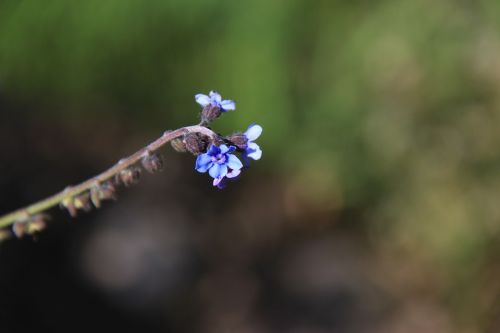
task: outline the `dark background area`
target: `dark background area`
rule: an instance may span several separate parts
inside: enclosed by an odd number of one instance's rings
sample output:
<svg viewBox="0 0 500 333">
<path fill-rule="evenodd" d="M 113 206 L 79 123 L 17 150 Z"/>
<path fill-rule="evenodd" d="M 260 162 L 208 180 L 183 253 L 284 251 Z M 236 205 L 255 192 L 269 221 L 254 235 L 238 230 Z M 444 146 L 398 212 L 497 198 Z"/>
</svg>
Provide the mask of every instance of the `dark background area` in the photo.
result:
<svg viewBox="0 0 500 333">
<path fill-rule="evenodd" d="M 197 123 L 199 110 L 193 95 L 215 90 L 238 105 L 214 123 L 214 130 L 226 134 L 244 130 L 254 121 L 265 128 L 259 140 L 264 157 L 224 190 L 213 189 L 209 176 L 194 171 L 194 157 L 164 148 L 165 171 L 155 175 L 145 174 L 137 186 L 121 190 L 117 201 L 72 220 L 64 210 L 52 209 L 49 227 L 35 238 L 11 239 L 0 244 L 0 332 L 87 332 L 93 330 L 175 332 L 280 332 L 303 333 L 344 332 L 395 332 L 500 332 L 500 95 L 500 4 L 497 0 L 461 1 L 448 0 L 314 1 L 301 0 L 247 1 L 146 1 L 132 0 L 80 1 L 0 1 L 0 214 L 7 213 L 91 177 L 160 136 L 166 130 Z"/>
</svg>

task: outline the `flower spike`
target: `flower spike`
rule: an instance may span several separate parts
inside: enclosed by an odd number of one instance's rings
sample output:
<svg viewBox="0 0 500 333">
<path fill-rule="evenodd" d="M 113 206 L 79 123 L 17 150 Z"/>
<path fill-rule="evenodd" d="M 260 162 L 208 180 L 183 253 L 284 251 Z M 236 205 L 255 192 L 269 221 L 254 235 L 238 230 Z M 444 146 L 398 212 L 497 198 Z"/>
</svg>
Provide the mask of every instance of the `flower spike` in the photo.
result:
<svg viewBox="0 0 500 333">
<path fill-rule="evenodd" d="M 150 173 L 156 173 L 162 169 L 163 163 L 159 150 L 169 142 L 177 152 L 189 152 L 197 156 L 195 165 L 195 169 L 201 173 L 208 173 L 212 179 L 212 185 L 222 189 L 227 181 L 239 177 L 244 166 L 240 158 L 246 162 L 250 159 L 259 160 L 262 155 L 262 150 L 254 141 L 262 134 L 262 126 L 253 124 L 243 133 L 238 133 L 225 137 L 215 132 L 206 126 L 212 121 L 219 117 L 222 113 L 237 109 L 234 100 L 224 99 L 215 91 L 210 91 L 208 95 L 202 94 L 195 95 L 195 101 L 202 106 L 201 120 L 199 124 L 166 131 L 157 139 L 131 155 L 120 159 L 115 165 L 95 176 L 77 185 L 68 187 L 64 190 L 44 199 L 0 217 L 0 242 L 14 235 L 20 237 L 24 235 L 33 235 L 45 228 L 48 215 L 44 214 L 46 210 L 59 206 L 67 211 L 75 219 L 80 211 L 87 212 L 94 208 L 100 208 L 104 200 L 116 200 L 117 189 L 135 184 L 144 170 Z"/>
</svg>

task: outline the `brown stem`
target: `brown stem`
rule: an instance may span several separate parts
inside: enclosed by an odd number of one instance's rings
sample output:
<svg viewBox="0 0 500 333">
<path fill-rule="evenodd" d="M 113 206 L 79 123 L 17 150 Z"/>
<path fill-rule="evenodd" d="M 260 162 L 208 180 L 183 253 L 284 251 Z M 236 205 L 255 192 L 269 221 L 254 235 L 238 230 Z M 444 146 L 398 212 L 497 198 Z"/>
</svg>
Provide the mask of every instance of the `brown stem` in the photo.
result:
<svg viewBox="0 0 500 333">
<path fill-rule="evenodd" d="M 0 217 L 0 228 L 6 227 L 13 224 L 17 221 L 22 221 L 28 217 L 42 212 L 52 207 L 59 205 L 64 199 L 73 197 L 91 189 L 92 187 L 111 179 L 122 171 L 138 162 L 146 155 L 157 150 L 172 140 L 188 133 L 199 133 L 207 136 L 213 138 L 217 136 L 213 131 L 203 126 L 197 125 L 182 128 L 172 131 L 167 131 L 159 138 L 130 156 L 120 160 L 119 162 L 107 170 L 77 185 L 68 187 L 64 190 L 54 195 L 25 207 Z"/>
</svg>

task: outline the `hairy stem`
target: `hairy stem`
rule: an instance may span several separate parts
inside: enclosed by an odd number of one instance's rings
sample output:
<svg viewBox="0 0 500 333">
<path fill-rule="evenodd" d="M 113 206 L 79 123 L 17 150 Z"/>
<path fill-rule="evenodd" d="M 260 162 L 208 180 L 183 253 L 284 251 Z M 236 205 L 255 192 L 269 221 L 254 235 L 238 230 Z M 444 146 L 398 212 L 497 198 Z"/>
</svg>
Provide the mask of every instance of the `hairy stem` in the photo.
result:
<svg viewBox="0 0 500 333">
<path fill-rule="evenodd" d="M 50 208 L 59 205 L 65 198 L 73 197 L 91 189 L 94 186 L 113 178 L 122 171 L 140 161 L 144 156 L 157 150 L 167 143 L 179 137 L 189 133 L 199 133 L 213 138 L 217 135 L 212 130 L 200 125 L 195 125 L 181 128 L 173 131 L 167 131 L 159 138 L 130 156 L 121 160 L 109 169 L 77 185 L 68 187 L 64 190 L 54 195 L 25 207 L 8 214 L 0 217 L 0 229 L 13 224 L 17 221 L 24 219 L 28 216 L 31 216 L 42 212 Z"/>
</svg>

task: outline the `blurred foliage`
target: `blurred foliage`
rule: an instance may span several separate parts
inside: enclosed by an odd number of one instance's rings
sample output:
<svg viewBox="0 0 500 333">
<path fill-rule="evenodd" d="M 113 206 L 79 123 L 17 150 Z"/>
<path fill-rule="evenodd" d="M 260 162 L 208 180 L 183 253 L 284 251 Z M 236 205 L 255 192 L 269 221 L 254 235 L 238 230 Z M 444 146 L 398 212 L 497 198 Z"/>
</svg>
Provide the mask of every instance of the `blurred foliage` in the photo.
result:
<svg viewBox="0 0 500 333">
<path fill-rule="evenodd" d="M 498 263 L 500 223 L 500 152 L 500 97 L 500 2 L 495 0 L 465 1 L 397 1 L 355 1 L 259 0 L 246 2 L 205 0 L 191 1 L 166 0 L 10 1 L 0 1 L 0 75 L 2 94 L 19 103 L 36 106 L 36 112 L 47 117 L 75 122 L 88 117 L 98 122 L 103 114 L 114 114 L 156 131 L 196 122 L 193 94 L 214 89 L 237 101 L 238 111 L 226 115 L 214 126 L 221 131 L 231 131 L 256 121 L 264 126 L 262 173 L 274 174 L 285 181 L 284 200 L 290 216 L 306 219 L 310 211 L 329 220 L 343 212 L 352 212 L 382 255 L 409 256 L 433 272 L 433 283 L 440 284 L 438 295 L 465 324 L 481 326 L 497 298 L 479 300 L 484 294 L 500 292 L 499 284 L 487 278 Z M 490 290 L 482 290 L 481 279 L 488 279 Z"/>
</svg>

